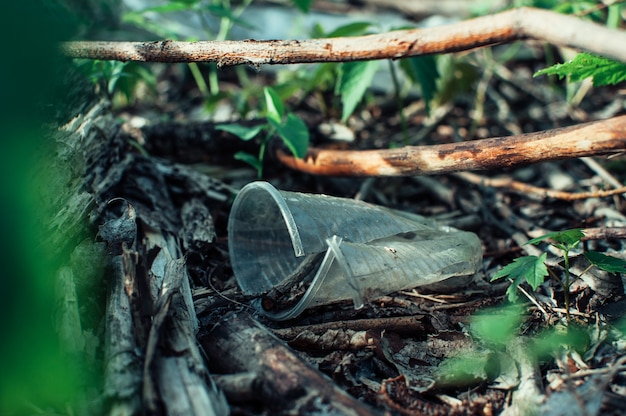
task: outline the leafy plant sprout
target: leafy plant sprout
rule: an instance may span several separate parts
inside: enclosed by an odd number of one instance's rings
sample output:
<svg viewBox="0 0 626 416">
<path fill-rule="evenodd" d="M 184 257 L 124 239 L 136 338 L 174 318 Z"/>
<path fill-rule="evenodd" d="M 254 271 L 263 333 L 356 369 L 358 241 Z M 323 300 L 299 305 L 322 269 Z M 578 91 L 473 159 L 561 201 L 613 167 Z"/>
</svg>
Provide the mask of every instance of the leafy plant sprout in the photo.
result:
<svg viewBox="0 0 626 416">
<path fill-rule="evenodd" d="M 282 100 L 276 91 L 270 87 L 264 87 L 264 93 L 266 108 L 266 124 L 249 127 L 239 124 L 228 124 L 217 126 L 216 128 L 230 133 L 245 141 L 253 139 L 259 134 L 264 131 L 265 133 L 260 146 L 258 157 L 245 152 L 237 152 L 234 157 L 251 165 L 257 170 L 258 177 L 261 178 L 263 173 L 263 163 L 266 147 L 269 142 L 274 136 L 278 136 L 292 153 L 295 156 L 300 158 L 304 156 L 307 150 L 309 143 L 309 132 L 307 127 L 303 120 L 293 113 L 286 111 Z"/>
<path fill-rule="evenodd" d="M 567 318 L 570 319 L 570 300 L 569 296 L 571 280 L 570 263 L 570 251 L 577 249 L 585 235 L 581 229 L 572 229 L 563 231 L 554 232 L 529 240 L 526 244 L 538 244 L 544 241 L 563 252 L 563 260 L 564 274 L 562 279 L 553 271 L 546 266 L 546 252 L 539 256 L 525 256 L 517 258 L 511 263 L 505 266 L 494 275 L 491 282 L 508 276 L 512 282 L 507 291 L 509 301 L 515 302 L 517 298 L 517 287 L 525 281 L 535 290 L 543 283 L 548 275 L 562 284 L 564 295 L 564 300 Z M 587 272 L 593 266 L 610 273 L 626 273 L 626 261 L 621 259 L 594 251 L 585 251 L 584 256 L 591 264 L 583 273 Z"/>
</svg>

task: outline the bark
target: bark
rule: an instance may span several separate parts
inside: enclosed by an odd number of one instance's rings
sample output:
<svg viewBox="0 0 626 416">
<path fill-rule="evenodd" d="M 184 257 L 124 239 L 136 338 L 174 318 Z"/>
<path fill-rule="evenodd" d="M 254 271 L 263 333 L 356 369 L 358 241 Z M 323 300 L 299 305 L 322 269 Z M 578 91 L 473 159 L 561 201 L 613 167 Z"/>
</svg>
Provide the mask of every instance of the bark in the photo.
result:
<svg viewBox="0 0 626 416">
<path fill-rule="evenodd" d="M 61 45 L 63 53 L 70 57 L 107 60 L 159 62 L 216 62 L 218 66 L 309 63 L 316 62 L 339 62 L 384 59 L 397 59 L 423 55 L 455 52 L 502 43 L 509 43 L 519 40 L 534 39 L 590 52 L 626 62 L 626 32 L 613 29 L 574 17 L 550 11 L 531 8 L 520 8 L 439 27 L 396 31 L 376 35 L 300 40 L 260 40 L 183 42 L 166 40 L 151 42 L 67 42 Z"/>
<path fill-rule="evenodd" d="M 40 176 L 46 179 L 47 186 L 41 189 L 41 197 L 52 210 L 52 215 L 46 219 L 50 232 L 42 244 L 54 248 L 53 254 L 60 259 L 65 258 L 57 274 L 57 287 L 60 309 L 58 327 L 62 342 L 71 356 L 93 368 L 87 371 L 103 370 L 102 409 L 91 409 L 89 413 L 136 414 L 140 413 L 184 415 L 197 414 L 228 414 L 228 406 L 223 395 L 213 383 L 196 340 L 198 327 L 184 252 L 206 248 L 214 238 L 210 206 L 230 199 L 230 188 L 190 168 L 135 154 L 112 116 L 107 101 L 90 102 L 86 99 L 66 123 L 55 132 L 56 146 L 41 167 Z M 101 322 L 105 322 L 104 347 L 101 356 L 94 336 Z M 91 310 L 90 305 L 101 305 L 106 297 L 106 311 Z M 85 386 L 85 395 L 93 394 L 93 386 Z M 85 401 L 95 402 L 93 397 L 85 397 Z"/>
<path fill-rule="evenodd" d="M 241 312 L 228 314 L 206 334 L 199 338 L 208 356 L 212 368 L 216 373 L 231 374 L 242 373 L 241 379 L 248 385 L 257 385 L 257 399 L 268 403 L 280 404 L 280 411 L 289 414 L 310 414 L 314 413 L 352 415 L 369 415 L 377 414 L 363 403 L 348 395 L 336 386 L 333 381 L 308 365 L 292 350 L 248 314 Z M 249 389 L 241 388 L 244 392 Z"/>
<path fill-rule="evenodd" d="M 581 124 L 574 126 L 520 135 L 484 139 L 472 141 L 426 146 L 410 146 L 393 149 L 357 151 L 342 151 L 311 148 L 302 159 L 296 158 L 281 150 L 277 150 L 277 156 L 280 161 L 291 168 L 308 173 L 320 175 L 351 176 L 408 176 L 428 174 L 435 174 L 465 170 L 482 170 L 518 166 L 541 162 L 586 156 L 616 153 L 626 150 L 626 115 L 611 119 Z"/>
</svg>

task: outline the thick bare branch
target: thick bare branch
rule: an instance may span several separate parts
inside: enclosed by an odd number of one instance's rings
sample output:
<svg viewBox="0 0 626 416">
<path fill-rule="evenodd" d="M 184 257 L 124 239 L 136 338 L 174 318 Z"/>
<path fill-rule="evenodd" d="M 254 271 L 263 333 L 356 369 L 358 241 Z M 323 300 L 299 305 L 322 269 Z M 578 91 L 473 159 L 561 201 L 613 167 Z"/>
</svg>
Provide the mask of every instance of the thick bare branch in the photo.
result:
<svg viewBox="0 0 626 416">
<path fill-rule="evenodd" d="M 524 39 L 535 39 L 583 50 L 626 62 L 626 32 L 612 29 L 575 17 L 533 8 L 520 8 L 434 28 L 396 31 L 380 34 L 357 37 L 346 37 L 300 40 L 262 40 L 181 42 L 168 40 L 152 42 L 71 42 L 62 43 L 62 51 L 69 57 L 107 60 L 163 62 L 216 62 L 220 66 L 247 64 L 251 65 L 349 61 L 383 59 L 398 59 L 413 56 L 453 52 Z"/>
<path fill-rule="evenodd" d="M 626 115 L 606 120 L 581 124 L 569 127 L 533 133 L 463 142 L 426 146 L 409 146 L 395 149 L 352 151 L 327 150 L 311 148 L 303 159 L 298 159 L 280 150 L 276 153 L 280 161 L 291 168 L 305 172 L 320 175 L 355 176 L 407 176 L 451 172 L 465 170 L 481 170 L 516 166 L 553 160 L 614 153 L 626 151 Z"/>
<path fill-rule="evenodd" d="M 317 413 L 368 416 L 376 414 L 369 406 L 357 400 L 340 389 L 327 377 L 309 365 L 249 314 L 242 312 L 234 312 L 226 315 L 207 333 L 199 336 L 213 369 L 222 374 L 246 374 L 247 384 L 256 385 L 256 399 L 273 406 L 274 413 L 289 414 L 308 414 Z"/>
</svg>

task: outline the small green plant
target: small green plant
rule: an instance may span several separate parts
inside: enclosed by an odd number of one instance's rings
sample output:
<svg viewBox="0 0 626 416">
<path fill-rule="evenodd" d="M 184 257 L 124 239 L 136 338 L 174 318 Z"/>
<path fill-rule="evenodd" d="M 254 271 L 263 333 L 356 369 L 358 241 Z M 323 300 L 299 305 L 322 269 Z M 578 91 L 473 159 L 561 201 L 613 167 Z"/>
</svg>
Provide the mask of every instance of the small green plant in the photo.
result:
<svg viewBox="0 0 626 416">
<path fill-rule="evenodd" d="M 99 60 L 76 60 L 77 67 L 89 78 L 91 82 L 102 90 L 115 102 L 123 101 L 124 100 L 128 103 L 132 101 L 136 95 L 137 86 L 141 83 L 145 84 L 152 93 L 156 90 L 156 78 L 146 67 L 138 63 L 134 62 L 105 61 Z"/>
<path fill-rule="evenodd" d="M 538 244 L 542 242 L 547 242 L 563 253 L 564 277 L 561 279 L 546 266 L 546 252 L 539 256 L 525 256 L 517 258 L 511 263 L 505 266 L 492 277 L 491 282 L 508 276 L 513 282 L 507 290 L 508 300 L 514 302 L 517 298 L 517 287 L 526 281 L 534 291 L 543 283 L 546 277 L 550 275 L 562 284 L 564 292 L 564 299 L 566 311 L 569 318 L 569 291 L 571 282 L 570 265 L 570 253 L 578 247 L 584 237 L 582 229 L 572 229 L 563 231 L 554 232 L 529 240 L 526 244 Z M 610 273 L 621 273 L 626 272 L 626 261 L 594 251 L 587 251 L 583 254 L 591 264 L 585 272 L 594 266 Z"/>
<path fill-rule="evenodd" d="M 472 340 L 471 348 L 463 350 L 443 360 L 439 365 L 435 374 L 436 386 L 441 387 L 466 387 L 486 381 L 500 388 L 509 389 L 517 385 L 520 375 L 515 362 L 524 356 L 532 362 L 550 362 L 553 358 L 569 351 L 575 351 L 582 355 L 589 347 L 593 331 L 583 325 L 558 325 L 540 329 L 530 335 L 525 325 L 527 315 L 521 304 L 508 304 L 481 310 L 469 318 L 469 334 Z"/>
<path fill-rule="evenodd" d="M 282 100 L 276 91 L 270 87 L 264 87 L 264 94 L 266 109 L 265 119 L 267 123 L 250 127 L 239 124 L 227 124 L 216 127 L 220 130 L 226 131 L 245 141 L 252 140 L 263 132 L 260 148 L 257 156 L 244 152 L 237 152 L 234 157 L 249 164 L 255 168 L 260 179 L 263 172 L 263 163 L 266 147 L 269 142 L 273 137 L 278 136 L 295 157 L 302 158 L 305 154 L 309 145 L 309 131 L 303 120 L 295 114 L 286 111 Z"/>
<path fill-rule="evenodd" d="M 552 66 L 536 72 L 533 76 L 546 75 L 557 75 L 560 79 L 567 77 L 570 82 L 577 82 L 591 77 L 593 81 L 593 86 L 614 85 L 626 80 L 626 65 L 622 63 L 588 53 L 580 53 L 568 62 Z"/>
<path fill-rule="evenodd" d="M 437 385 L 441 387 L 452 386 L 456 387 L 473 385 L 485 380 L 494 380 L 499 374 L 499 368 L 503 367 L 502 362 L 506 359 L 503 355 L 507 346 L 518 333 L 519 327 L 524 319 L 524 311 L 520 304 L 509 304 L 504 306 L 489 308 L 478 312 L 470 317 L 469 328 L 469 334 L 474 342 L 471 350 L 465 350 L 442 361 L 438 367 L 436 374 Z"/>
<path fill-rule="evenodd" d="M 344 123 L 354 112 L 358 105 L 363 99 L 381 65 L 379 60 L 372 61 L 360 61 L 339 63 L 329 62 L 317 64 L 312 71 L 307 67 L 306 71 L 300 71 L 280 74 L 283 76 L 282 83 L 299 84 L 299 90 L 305 95 L 313 93 L 330 92 L 341 101 L 341 119 Z M 402 110 L 400 99 L 401 93 L 401 87 L 397 73 L 397 67 L 402 71 L 409 86 L 419 86 L 428 111 L 436 91 L 439 74 L 437 66 L 437 57 L 433 56 L 402 58 L 398 63 L 388 60 L 390 73 L 393 83 L 394 93 L 399 102 L 398 109 Z M 374 23 L 365 22 L 352 22 L 327 32 L 320 24 L 315 25 L 311 33 L 311 38 L 326 38 L 360 36 L 375 33 Z M 327 103 L 321 101 L 322 108 L 328 108 Z"/>
</svg>

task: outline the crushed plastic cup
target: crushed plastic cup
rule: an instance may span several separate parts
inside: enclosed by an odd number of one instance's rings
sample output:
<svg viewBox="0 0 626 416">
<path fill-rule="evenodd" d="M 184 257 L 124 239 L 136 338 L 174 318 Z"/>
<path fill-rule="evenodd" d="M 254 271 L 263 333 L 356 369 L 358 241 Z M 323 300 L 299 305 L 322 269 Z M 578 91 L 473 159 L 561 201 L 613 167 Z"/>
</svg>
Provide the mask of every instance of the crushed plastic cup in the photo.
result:
<svg viewBox="0 0 626 416">
<path fill-rule="evenodd" d="M 475 234 L 440 225 L 421 216 L 360 201 L 323 195 L 281 191 L 266 182 L 258 181 L 246 185 L 238 194 L 233 204 L 228 223 L 228 241 L 232 267 L 236 279 L 244 294 L 259 295 L 259 309 L 271 319 L 282 320 L 294 318 L 308 308 L 352 299 L 355 307 L 360 308 L 367 301 L 395 292 L 438 283 L 453 277 L 475 275 L 483 258 L 480 241 Z"/>
</svg>

